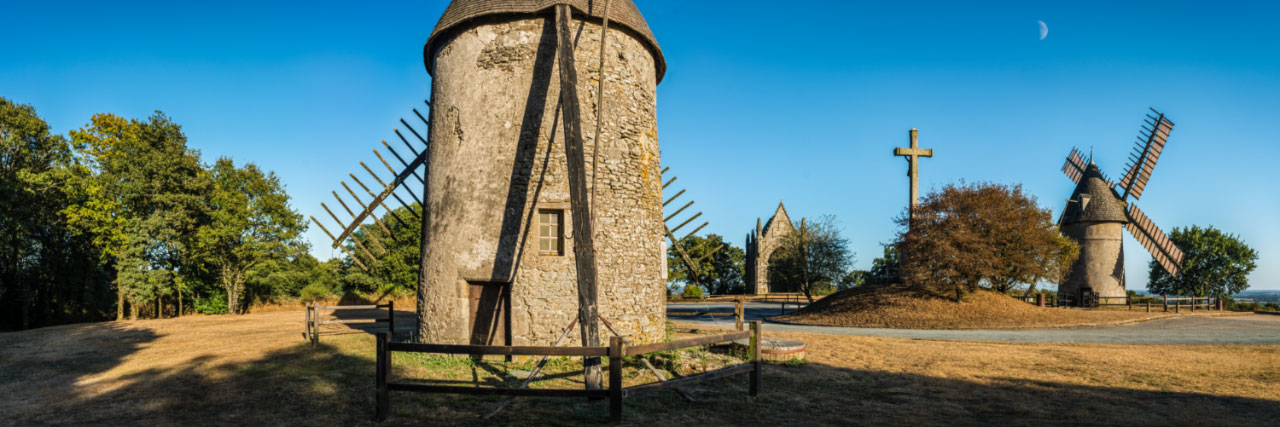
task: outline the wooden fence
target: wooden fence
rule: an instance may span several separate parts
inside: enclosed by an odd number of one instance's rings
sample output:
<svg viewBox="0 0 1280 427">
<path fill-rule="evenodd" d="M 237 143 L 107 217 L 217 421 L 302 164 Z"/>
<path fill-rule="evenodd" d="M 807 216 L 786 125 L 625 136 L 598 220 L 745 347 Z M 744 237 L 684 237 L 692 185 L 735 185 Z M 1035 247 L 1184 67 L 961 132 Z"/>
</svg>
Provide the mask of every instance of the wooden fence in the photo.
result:
<svg viewBox="0 0 1280 427">
<path fill-rule="evenodd" d="M 1054 307 L 1058 306 L 1058 301 L 1056 293 L 1038 293 L 1040 294 L 1026 295 L 1010 295 L 1015 298 L 1027 303 L 1044 307 Z"/>
<path fill-rule="evenodd" d="M 710 316 L 714 317 L 721 316 L 727 317 L 730 316 L 734 317 L 736 330 L 740 331 L 744 330 L 745 304 L 747 298 L 740 297 L 733 300 L 734 304 L 732 313 L 727 312 L 713 311 L 710 309 L 703 311 L 668 311 L 668 317 L 678 317 L 689 316 L 698 317 L 703 316 Z"/>
<path fill-rule="evenodd" d="M 750 372 L 748 395 L 757 396 L 760 390 L 762 362 L 760 356 L 761 321 L 752 321 L 750 330 L 730 333 L 689 338 L 668 342 L 629 346 L 623 337 L 613 336 L 608 347 L 495 346 L 393 343 L 389 334 L 379 333 L 377 337 L 376 362 L 376 399 L 375 420 L 384 421 L 389 413 L 390 391 L 484 395 L 609 398 L 610 420 L 621 422 L 624 398 L 634 394 L 678 387 Z M 496 387 L 472 387 L 426 384 L 391 383 L 392 356 L 394 352 L 472 355 L 609 357 L 609 376 L 607 388 L 598 390 L 578 389 L 543 389 Z M 748 362 L 709 372 L 666 381 L 629 387 L 622 387 L 623 357 L 694 347 L 749 338 Z"/>
<path fill-rule="evenodd" d="M 313 347 L 318 344 L 321 325 L 330 324 L 352 324 L 387 323 L 389 332 L 394 333 L 395 329 L 394 316 L 395 318 L 394 301 L 389 301 L 385 304 L 369 305 L 323 306 L 309 304 L 305 312 L 305 337 L 310 340 Z M 320 310 L 330 310 L 334 311 L 349 310 L 374 310 L 383 308 L 387 309 L 387 318 L 333 319 L 320 320 Z"/>
<path fill-rule="evenodd" d="M 755 301 L 762 302 L 780 302 L 780 314 L 786 314 L 786 309 L 788 304 L 794 305 L 794 311 L 801 308 L 801 303 L 807 303 L 807 299 L 803 293 L 770 293 L 764 295 Z"/>
<path fill-rule="evenodd" d="M 1132 311 L 1135 307 L 1150 312 L 1153 306 L 1168 311 L 1180 312 L 1181 309 L 1188 309 L 1193 311 L 1197 309 L 1203 310 L 1222 309 L 1220 300 L 1210 297 L 1177 297 L 1138 295 L 1114 296 L 1101 296 L 1093 295 L 1085 300 L 1083 305 L 1091 308 L 1108 307 L 1125 307 Z M 1025 302 L 1043 307 L 1073 306 L 1078 302 L 1069 296 L 1058 298 L 1055 293 L 1018 296 L 1014 297 Z"/>
<path fill-rule="evenodd" d="M 1215 303 L 1214 298 L 1210 297 L 1163 297 L 1163 305 L 1165 311 L 1169 311 L 1169 307 L 1172 306 L 1174 312 L 1178 312 L 1184 307 L 1194 312 L 1196 309 L 1205 310 L 1212 310 L 1216 304 L 1219 310 L 1223 309 L 1221 305 Z"/>
</svg>

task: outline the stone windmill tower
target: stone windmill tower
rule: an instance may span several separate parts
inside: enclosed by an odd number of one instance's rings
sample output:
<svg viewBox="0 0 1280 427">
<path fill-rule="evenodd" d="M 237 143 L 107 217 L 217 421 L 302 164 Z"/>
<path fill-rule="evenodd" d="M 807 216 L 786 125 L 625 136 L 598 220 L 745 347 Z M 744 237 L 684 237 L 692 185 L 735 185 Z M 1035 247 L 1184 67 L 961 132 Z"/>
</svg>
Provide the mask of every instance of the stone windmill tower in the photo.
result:
<svg viewBox="0 0 1280 427">
<path fill-rule="evenodd" d="M 1151 254 L 1156 261 L 1171 275 L 1177 276 L 1184 254 L 1135 204 L 1126 202 L 1131 196 L 1135 202 L 1141 196 L 1174 124 L 1163 115 L 1153 109 L 1137 142 L 1137 146 L 1125 174 L 1119 183 L 1110 183 L 1091 159 L 1087 164 L 1078 150 L 1072 149 L 1062 170 L 1077 184 L 1059 221 L 1062 232 L 1080 245 L 1080 254 L 1066 280 L 1059 284 L 1058 294 L 1062 301 L 1075 305 L 1088 305 L 1106 298 L 1121 298 L 1126 295 L 1124 279 L 1122 229 L 1127 229 Z"/>
<path fill-rule="evenodd" d="M 666 70 L 663 56 L 642 15 L 630 0 L 611 0 L 607 13 L 603 2 L 582 0 L 455 0 L 447 7 L 423 48 L 424 62 L 432 81 L 424 195 L 423 244 L 419 290 L 420 336 L 425 342 L 503 345 L 547 345 L 579 315 L 578 249 L 594 250 L 599 315 L 635 343 L 661 340 L 664 334 L 665 302 L 662 190 L 656 122 L 656 87 Z M 575 219 L 594 217 L 593 241 L 574 235 L 581 225 Z M 583 171 L 591 193 L 577 193 L 572 181 Z M 575 212 L 573 207 L 590 200 L 589 212 Z M 575 139 L 584 152 L 567 154 Z M 566 28 L 557 20 L 562 12 L 569 16 Z M 572 170 L 574 156 L 582 167 Z M 566 65 L 576 73 L 561 73 Z M 577 80 L 569 89 L 562 83 Z"/>
</svg>

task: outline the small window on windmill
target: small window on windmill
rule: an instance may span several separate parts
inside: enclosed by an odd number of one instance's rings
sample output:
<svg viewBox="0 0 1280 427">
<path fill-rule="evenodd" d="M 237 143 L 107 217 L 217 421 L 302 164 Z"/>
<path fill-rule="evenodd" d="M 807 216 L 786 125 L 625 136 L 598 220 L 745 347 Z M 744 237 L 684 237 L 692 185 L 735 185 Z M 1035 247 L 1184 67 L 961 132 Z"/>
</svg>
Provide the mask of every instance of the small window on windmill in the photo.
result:
<svg viewBox="0 0 1280 427">
<path fill-rule="evenodd" d="M 553 210 L 546 209 L 538 211 L 538 233 L 539 254 L 543 255 L 558 256 L 563 255 L 563 210 Z"/>
<path fill-rule="evenodd" d="M 1082 194 L 1080 195 L 1081 203 L 1081 211 L 1083 212 L 1087 207 L 1091 199 L 1091 196 L 1087 194 Z"/>
</svg>

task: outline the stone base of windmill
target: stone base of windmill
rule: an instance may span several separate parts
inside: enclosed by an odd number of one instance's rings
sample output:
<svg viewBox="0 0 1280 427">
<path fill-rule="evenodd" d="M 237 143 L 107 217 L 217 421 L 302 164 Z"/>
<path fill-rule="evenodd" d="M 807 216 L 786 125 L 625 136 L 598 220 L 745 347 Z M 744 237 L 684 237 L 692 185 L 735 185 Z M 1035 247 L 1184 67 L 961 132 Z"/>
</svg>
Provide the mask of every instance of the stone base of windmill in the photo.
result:
<svg viewBox="0 0 1280 427">
<path fill-rule="evenodd" d="M 785 362 L 795 359 L 804 360 L 806 346 L 802 341 L 787 339 L 766 337 L 761 340 L 761 347 L 760 349 L 761 359 L 768 362 Z M 733 341 L 734 345 L 741 348 L 745 351 L 749 351 L 750 347 L 750 339 L 741 339 Z"/>
</svg>

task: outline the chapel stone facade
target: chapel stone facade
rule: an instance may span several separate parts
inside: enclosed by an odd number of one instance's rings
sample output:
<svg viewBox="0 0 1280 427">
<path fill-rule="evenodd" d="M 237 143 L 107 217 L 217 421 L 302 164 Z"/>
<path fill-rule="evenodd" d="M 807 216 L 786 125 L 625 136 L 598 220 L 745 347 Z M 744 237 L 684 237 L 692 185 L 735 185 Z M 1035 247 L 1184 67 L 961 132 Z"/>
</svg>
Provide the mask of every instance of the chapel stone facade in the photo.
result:
<svg viewBox="0 0 1280 427">
<path fill-rule="evenodd" d="M 620 333 L 636 343 L 662 341 L 665 333 L 665 299 L 662 200 L 656 120 L 656 86 L 666 71 L 662 53 L 642 16 L 630 0 L 612 0 L 607 40 L 601 40 L 602 6 L 599 1 L 455 0 L 448 7 L 424 47 L 424 61 L 432 80 L 423 245 L 418 304 L 420 337 L 424 342 L 501 345 L 549 345 L 578 315 L 578 297 L 563 120 L 558 104 L 560 93 L 554 4 L 569 3 L 574 11 L 572 21 L 588 184 L 595 182 L 595 243 L 600 314 Z M 604 74 L 604 129 L 598 143 L 598 176 L 592 175 L 596 144 L 597 84 Z M 602 41 L 609 46 L 602 74 L 599 56 Z M 579 345 L 580 334 L 572 332 L 566 345 Z"/>
<path fill-rule="evenodd" d="M 794 227 L 781 201 L 770 220 L 762 226 L 761 219 L 757 219 L 756 227 L 746 238 L 746 272 L 747 290 L 754 294 L 765 294 L 780 291 L 771 289 L 768 275 L 770 258 L 781 245 L 785 237 L 795 232 Z"/>
</svg>

